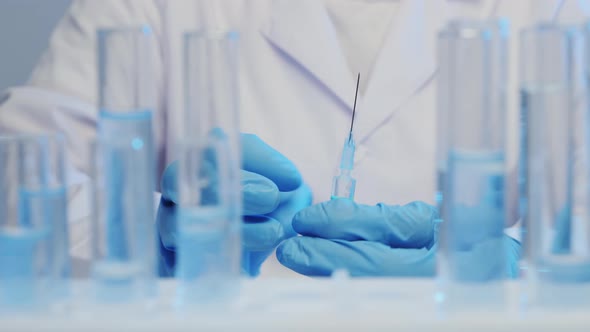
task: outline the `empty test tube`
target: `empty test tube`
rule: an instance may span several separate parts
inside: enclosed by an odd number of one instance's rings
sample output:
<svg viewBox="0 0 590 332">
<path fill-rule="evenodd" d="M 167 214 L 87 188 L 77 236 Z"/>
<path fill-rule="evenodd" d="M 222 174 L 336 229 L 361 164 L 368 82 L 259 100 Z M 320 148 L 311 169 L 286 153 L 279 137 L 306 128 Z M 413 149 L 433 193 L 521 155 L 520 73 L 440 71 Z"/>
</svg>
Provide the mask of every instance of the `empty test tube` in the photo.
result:
<svg viewBox="0 0 590 332">
<path fill-rule="evenodd" d="M 241 153 L 239 141 L 239 119 L 237 109 L 237 84 L 236 51 L 238 36 L 235 32 L 203 30 L 190 33 L 185 34 L 185 101 L 184 125 L 179 134 L 179 162 L 178 185 L 179 200 L 177 219 L 177 266 L 176 275 L 179 279 L 178 298 L 181 305 L 202 304 L 223 304 L 236 293 L 239 282 L 241 255 L 240 235 L 241 223 L 241 196 L 240 177 Z"/>
</svg>

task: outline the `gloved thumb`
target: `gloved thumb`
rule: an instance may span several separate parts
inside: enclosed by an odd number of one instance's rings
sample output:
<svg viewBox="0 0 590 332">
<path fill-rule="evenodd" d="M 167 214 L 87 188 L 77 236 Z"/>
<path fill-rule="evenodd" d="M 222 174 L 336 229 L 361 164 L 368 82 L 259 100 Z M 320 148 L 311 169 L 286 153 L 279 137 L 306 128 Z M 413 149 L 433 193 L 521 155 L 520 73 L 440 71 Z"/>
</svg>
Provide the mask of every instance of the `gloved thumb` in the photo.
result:
<svg viewBox="0 0 590 332">
<path fill-rule="evenodd" d="M 257 136 L 252 134 L 241 134 L 242 144 L 242 149 L 243 157 L 242 166 L 244 170 L 259 174 L 269 179 L 276 184 L 280 191 L 286 192 L 296 190 L 302 183 L 302 178 L 300 173 L 294 164 L 289 159 L 267 144 Z"/>
</svg>

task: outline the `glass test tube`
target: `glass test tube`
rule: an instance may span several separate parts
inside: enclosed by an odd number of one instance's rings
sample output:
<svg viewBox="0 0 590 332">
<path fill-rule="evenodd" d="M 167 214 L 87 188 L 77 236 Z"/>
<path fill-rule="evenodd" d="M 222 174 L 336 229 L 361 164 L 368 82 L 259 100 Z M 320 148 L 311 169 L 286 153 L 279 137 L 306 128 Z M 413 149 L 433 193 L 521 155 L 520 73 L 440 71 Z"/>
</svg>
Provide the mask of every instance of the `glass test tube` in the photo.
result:
<svg viewBox="0 0 590 332">
<path fill-rule="evenodd" d="M 0 309 L 40 309 L 50 303 L 58 303 L 68 295 L 68 279 L 70 275 L 70 266 L 67 224 L 67 201 L 65 183 L 64 164 L 65 150 L 63 136 L 44 135 L 0 138 L 0 163 L 2 171 L 0 175 L 0 253 Z"/>
<path fill-rule="evenodd" d="M 442 187 L 442 220 L 439 233 L 438 269 L 441 299 L 447 309 L 460 306 L 472 308 L 490 307 L 500 307 L 503 300 L 503 286 L 501 282 L 506 274 L 503 235 L 505 220 L 504 191 L 505 167 L 505 106 L 507 22 L 503 20 L 485 22 L 452 20 L 439 35 L 439 57 L 444 89 L 439 89 L 439 127 L 444 129 L 439 135 L 439 161 L 444 160 L 439 168 Z"/>
<path fill-rule="evenodd" d="M 522 31 L 520 36 L 521 58 L 521 113 L 525 130 L 522 139 L 522 154 L 524 186 L 521 192 L 521 201 L 524 207 L 524 236 L 527 285 L 525 298 L 531 305 L 544 304 L 564 305 L 570 303 L 590 303 L 590 227 L 587 209 L 588 183 L 584 174 L 587 167 L 583 163 L 588 142 L 587 131 L 587 106 L 583 63 L 584 59 L 584 39 L 581 29 L 547 24 L 540 24 Z"/>
<path fill-rule="evenodd" d="M 453 90 L 452 78 L 460 73 L 456 73 L 458 68 L 456 63 L 452 62 L 453 58 L 449 58 L 456 52 L 450 47 L 454 47 L 453 43 L 455 36 L 449 28 L 445 28 L 439 32 L 437 42 L 437 59 L 438 63 L 437 86 L 437 113 L 436 132 L 437 138 L 436 143 L 435 168 L 436 187 L 434 200 L 438 213 L 439 217 L 435 222 L 435 235 L 437 238 L 443 215 L 443 195 L 445 178 L 447 174 L 448 136 L 449 117 L 450 101 L 452 100 L 450 95 Z M 450 75 L 454 69 L 453 76 Z M 438 238 L 434 239 L 438 242 Z"/>
<path fill-rule="evenodd" d="M 157 253 L 153 196 L 155 185 L 152 116 L 156 83 L 152 74 L 154 48 L 154 37 L 148 26 L 133 28 L 98 30 L 99 74 L 99 114 L 98 135 L 92 162 L 95 184 L 93 239 L 93 257 L 92 276 L 96 282 L 95 297 L 100 302 L 125 303 L 144 300 L 157 294 Z"/>
<path fill-rule="evenodd" d="M 241 192 L 240 183 L 241 150 L 239 133 L 236 52 L 238 36 L 235 32 L 225 32 L 205 30 L 185 34 L 185 104 L 184 127 L 179 133 L 179 174 L 178 178 L 179 200 L 177 227 L 178 237 L 176 274 L 180 281 L 178 292 L 179 302 L 184 305 L 208 303 L 224 303 L 237 289 L 240 273 Z"/>
</svg>

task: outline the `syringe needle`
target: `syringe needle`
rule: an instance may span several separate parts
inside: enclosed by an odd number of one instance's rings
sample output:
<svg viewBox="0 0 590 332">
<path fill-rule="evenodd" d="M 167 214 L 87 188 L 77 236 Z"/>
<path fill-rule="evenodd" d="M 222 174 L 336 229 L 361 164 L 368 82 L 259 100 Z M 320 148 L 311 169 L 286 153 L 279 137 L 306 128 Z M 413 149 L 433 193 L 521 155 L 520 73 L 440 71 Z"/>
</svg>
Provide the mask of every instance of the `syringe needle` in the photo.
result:
<svg viewBox="0 0 590 332">
<path fill-rule="evenodd" d="M 360 80 L 360 73 L 359 71 L 357 78 L 356 88 L 354 101 L 352 117 L 350 130 L 349 135 L 349 139 L 353 138 L 352 137 L 353 128 L 354 124 L 356 109 L 358 93 Z"/>
<path fill-rule="evenodd" d="M 353 136 L 353 132 L 357 101 L 360 79 L 360 72 L 357 77 L 357 82 L 352 117 L 350 129 L 348 137 L 345 141 L 342 152 L 341 161 L 339 169 L 339 174 L 333 178 L 332 199 L 341 198 L 345 198 L 353 200 L 355 191 L 356 181 L 351 175 L 353 168 L 354 160 L 354 156 L 356 148 Z"/>
</svg>

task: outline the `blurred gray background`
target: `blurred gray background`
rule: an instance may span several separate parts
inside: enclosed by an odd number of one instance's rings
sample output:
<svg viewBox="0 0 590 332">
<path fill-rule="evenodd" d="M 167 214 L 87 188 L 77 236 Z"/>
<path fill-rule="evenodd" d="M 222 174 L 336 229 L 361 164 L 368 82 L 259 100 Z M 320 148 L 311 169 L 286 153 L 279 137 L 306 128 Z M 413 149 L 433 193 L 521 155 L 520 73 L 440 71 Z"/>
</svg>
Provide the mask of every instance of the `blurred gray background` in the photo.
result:
<svg viewBox="0 0 590 332">
<path fill-rule="evenodd" d="M 33 67 L 48 44 L 49 38 L 53 29 L 70 4 L 73 0 L 0 0 L 0 92 L 8 87 L 25 83 Z"/>
</svg>

